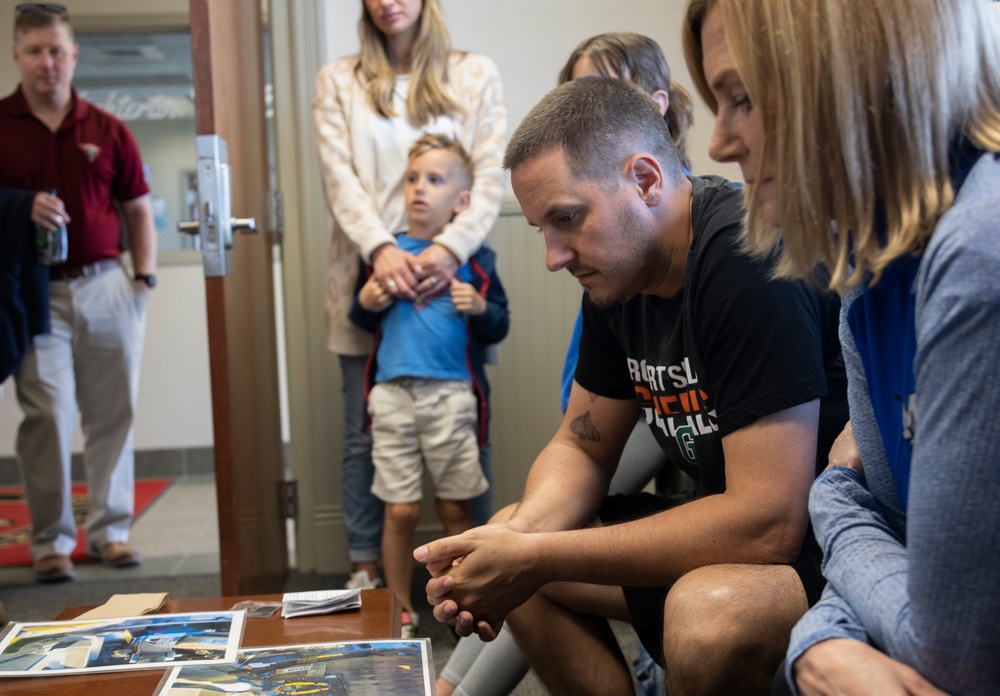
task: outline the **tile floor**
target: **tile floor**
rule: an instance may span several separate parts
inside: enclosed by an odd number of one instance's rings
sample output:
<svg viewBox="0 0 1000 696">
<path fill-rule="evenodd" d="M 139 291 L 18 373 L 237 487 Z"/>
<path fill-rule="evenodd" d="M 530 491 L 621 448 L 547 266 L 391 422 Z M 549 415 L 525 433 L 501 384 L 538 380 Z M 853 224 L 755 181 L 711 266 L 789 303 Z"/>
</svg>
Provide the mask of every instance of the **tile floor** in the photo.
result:
<svg viewBox="0 0 1000 696">
<path fill-rule="evenodd" d="M 220 569 L 214 475 L 197 474 L 178 477 L 151 506 L 134 523 L 129 541 L 143 555 L 143 563 L 136 568 L 121 570 L 106 567 L 99 563 L 76 564 L 77 578 L 81 580 L 108 578 L 121 579 L 124 572 L 131 577 L 157 577 L 177 575 L 198 575 L 218 573 Z M 33 572 L 30 566 L 22 567 L 0 568 L 0 584 L 19 585 L 33 583 Z"/>
</svg>

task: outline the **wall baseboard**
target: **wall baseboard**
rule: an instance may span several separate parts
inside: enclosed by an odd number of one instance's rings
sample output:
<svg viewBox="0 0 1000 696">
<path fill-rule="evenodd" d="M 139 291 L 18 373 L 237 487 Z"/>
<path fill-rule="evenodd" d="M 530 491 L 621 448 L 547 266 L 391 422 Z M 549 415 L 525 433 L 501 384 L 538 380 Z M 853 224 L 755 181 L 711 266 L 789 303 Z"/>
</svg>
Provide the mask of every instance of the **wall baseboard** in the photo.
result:
<svg viewBox="0 0 1000 696">
<path fill-rule="evenodd" d="M 135 451 L 135 475 L 137 479 L 150 478 L 179 478 L 187 475 L 214 474 L 214 451 L 212 447 L 201 447 L 197 448 L 187 448 Z M 0 457 L 0 485 L 7 486 L 21 485 L 21 478 L 16 459 L 12 457 Z M 84 477 L 81 454 L 74 454 L 72 458 L 72 481 L 77 482 L 84 482 Z"/>
</svg>

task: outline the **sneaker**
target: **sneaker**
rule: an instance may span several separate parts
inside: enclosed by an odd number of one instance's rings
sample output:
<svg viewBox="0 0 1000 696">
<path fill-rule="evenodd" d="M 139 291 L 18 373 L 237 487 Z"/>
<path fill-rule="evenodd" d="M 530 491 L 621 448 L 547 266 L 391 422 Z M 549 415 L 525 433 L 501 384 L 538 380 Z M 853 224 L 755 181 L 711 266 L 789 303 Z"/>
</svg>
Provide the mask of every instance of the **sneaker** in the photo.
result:
<svg viewBox="0 0 1000 696">
<path fill-rule="evenodd" d="M 419 618 L 418 614 L 404 610 L 402 613 L 401 628 L 401 638 L 405 640 L 411 640 L 416 638 L 418 634 L 419 622 Z"/>
<path fill-rule="evenodd" d="M 375 589 L 382 586 L 383 583 L 381 578 L 371 578 L 367 570 L 363 570 L 352 573 L 350 578 L 345 585 L 345 588 L 350 590 L 359 589 Z"/>
</svg>

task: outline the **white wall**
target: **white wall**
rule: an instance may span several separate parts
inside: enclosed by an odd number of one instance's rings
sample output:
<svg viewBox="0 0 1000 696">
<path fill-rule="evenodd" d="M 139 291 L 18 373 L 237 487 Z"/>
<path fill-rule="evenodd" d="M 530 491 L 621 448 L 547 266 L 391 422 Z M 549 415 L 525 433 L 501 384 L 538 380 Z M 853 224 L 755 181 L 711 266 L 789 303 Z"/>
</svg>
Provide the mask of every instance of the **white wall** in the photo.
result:
<svg viewBox="0 0 1000 696">
<path fill-rule="evenodd" d="M 178 120 L 132 121 L 126 124 L 139 146 L 144 162 L 149 167 L 149 182 L 152 196 L 164 197 L 167 204 L 167 215 L 165 227 L 158 229 L 158 249 L 164 250 L 192 249 L 190 239 L 183 239 L 176 226 L 185 212 L 184 195 L 185 184 L 181 172 L 194 171 L 196 166 L 196 156 L 195 141 L 196 131 L 193 119 L 176 119 Z"/>
<path fill-rule="evenodd" d="M 713 173 L 739 180 L 741 175 L 736 165 L 719 165 L 708 158 L 707 149 L 713 118 L 694 92 L 683 56 L 680 27 L 685 5 L 685 0 L 507 0 L 501 2 L 485 2 L 481 0 L 441 0 L 454 48 L 486 54 L 497 63 L 503 80 L 509 115 L 508 129 L 510 133 L 536 102 L 556 85 L 558 73 L 574 47 L 587 37 L 610 31 L 636 31 L 655 39 L 662 47 L 671 69 L 673 79 L 692 93 L 695 103 L 695 125 L 690 134 L 688 150 L 696 173 Z M 359 0 L 328 0 L 328 60 L 358 51 L 357 23 L 360 9 Z"/>
</svg>

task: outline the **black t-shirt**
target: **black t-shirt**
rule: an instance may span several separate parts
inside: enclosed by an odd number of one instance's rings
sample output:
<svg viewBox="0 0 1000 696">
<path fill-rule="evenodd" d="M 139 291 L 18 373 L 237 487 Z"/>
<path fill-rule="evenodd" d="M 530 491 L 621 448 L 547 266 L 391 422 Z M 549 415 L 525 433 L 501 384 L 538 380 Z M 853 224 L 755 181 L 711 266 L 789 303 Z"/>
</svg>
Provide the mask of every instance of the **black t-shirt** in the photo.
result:
<svg viewBox="0 0 1000 696">
<path fill-rule="evenodd" d="M 648 425 L 667 456 L 695 480 L 699 496 L 725 491 L 725 463 L 720 439 L 762 417 L 821 397 L 823 401 L 816 467 L 821 469 L 833 440 L 846 420 L 846 381 L 837 333 L 839 300 L 834 294 L 815 290 L 803 283 L 769 278 L 773 261 L 753 258 L 740 250 L 740 226 L 743 214 L 741 188 L 719 177 L 691 177 L 693 188 L 692 217 L 693 237 L 681 293 L 668 299 L 642 294 L 623 304 L 599 309 L 585 295 L 579 360 L 575 378 L 588 391 L 614 399 L 638 398 Z"/>
</svg>

